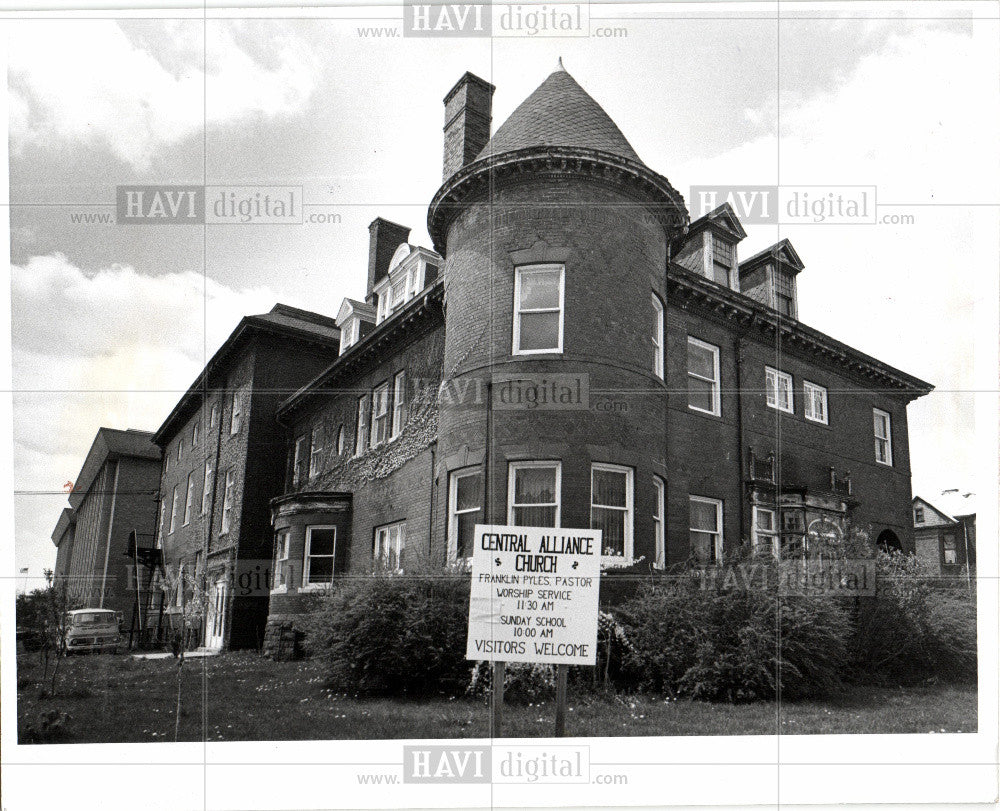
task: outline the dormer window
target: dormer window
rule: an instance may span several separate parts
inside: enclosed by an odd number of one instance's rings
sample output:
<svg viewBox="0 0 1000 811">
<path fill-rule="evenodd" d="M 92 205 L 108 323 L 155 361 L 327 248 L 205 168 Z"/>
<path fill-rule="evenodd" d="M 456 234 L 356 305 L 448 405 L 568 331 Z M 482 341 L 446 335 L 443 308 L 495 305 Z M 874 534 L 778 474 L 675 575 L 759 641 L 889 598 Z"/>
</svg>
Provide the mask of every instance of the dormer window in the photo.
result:
<svg viewBox="0 0 1000 811">
<path fill-rule="evenodd" d="M 436 278 L 438 255 L 426 249 L 404 243 L 399 246 L 390 263 L 388 274 L 374 287 L 373 291 L 378 300 L 376 323 L 380 324 L 391 316 L 419 294 L 425 286 Z"/>
<path fill-rule="evenodd" d="M 716 283 L 726 287 L 731 287 L 732 272 L 735 265 L 736 246 L 713 232 L 710 237 L 711 253 L 711 266 L 712 278 Z"/>
<path fill-rule="evenodd" d="M 348 348 L 358 341 L 359 321 L 357 318 L 352 318 L 343 328 L 341 332 L 341 342 L 340 347 L 341 355 Z"/>
<path fill-rule="evenodd" d="M 795 276 L 783 269 L 779 268 L 774 270 L 775 307 L 782 315 L 792 318 L 796 318 Z"/>
<path fill-rule="evenodd" d="M 344 299 L 337 318 L 337 324 L 341 331 L 340 340 L 340 354 L 343 355 L 349 348 L 358 343 L 371 327 L 376 317 L 375 308 L 363 302 L 348 299 Z"/>
</svg>

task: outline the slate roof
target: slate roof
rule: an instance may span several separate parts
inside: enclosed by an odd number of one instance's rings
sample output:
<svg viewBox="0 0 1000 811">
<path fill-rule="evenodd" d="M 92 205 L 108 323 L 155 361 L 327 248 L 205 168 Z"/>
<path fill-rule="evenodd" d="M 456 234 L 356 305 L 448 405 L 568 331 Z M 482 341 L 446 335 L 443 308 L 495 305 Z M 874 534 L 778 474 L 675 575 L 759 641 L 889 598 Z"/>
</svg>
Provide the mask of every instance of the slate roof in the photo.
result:
<svg viewBox="0 0 1000 811">
<path fill-rule="evenodd" d="M 619 128 L 598 103 L 560 66 L 525 101 L 521 103 L 495 133 L 476 159 L 534 146 L 582 147 L 607 152 L 641 163 L 640 159 Z"/>
</svg>

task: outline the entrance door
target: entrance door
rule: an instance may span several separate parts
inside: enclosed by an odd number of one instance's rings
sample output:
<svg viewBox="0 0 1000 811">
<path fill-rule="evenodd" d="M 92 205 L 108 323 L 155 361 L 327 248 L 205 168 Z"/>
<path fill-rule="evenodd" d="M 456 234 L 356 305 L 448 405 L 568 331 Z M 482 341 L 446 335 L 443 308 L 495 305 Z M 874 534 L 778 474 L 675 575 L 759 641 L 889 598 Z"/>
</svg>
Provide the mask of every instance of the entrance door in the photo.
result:
<svg viewBox="0 0 1000 811">
<path fill-rule="evenodd" d="M 226 605 L 228 594 L 228 582 L 227 578 L 221 578 L 212 586 L 209 596 L 209 603 L 206 618 L 206 628 L 205 647 L 211 649 L 220 649 L 223 645 L 225 629 Z"/>
</svg>

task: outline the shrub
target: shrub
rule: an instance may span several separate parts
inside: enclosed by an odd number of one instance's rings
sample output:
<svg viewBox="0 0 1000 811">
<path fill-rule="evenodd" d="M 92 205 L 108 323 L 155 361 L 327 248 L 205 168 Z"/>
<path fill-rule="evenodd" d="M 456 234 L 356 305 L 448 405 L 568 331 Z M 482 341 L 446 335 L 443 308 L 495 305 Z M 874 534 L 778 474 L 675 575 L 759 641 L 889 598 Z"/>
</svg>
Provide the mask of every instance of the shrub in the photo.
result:
<svg viewBox="0 0 1000 811">
<path fill-rule="evenodd" d="M 506 664 L 504 679 L 504 701 L 516 704 L 528 704 L 555 697 L 555 666 L 547 664 L 510 662 Z M 476 662 L 465 694 L 472 696 L 489 698 L 492 693 L 492 667 L 490 662 Z"/>
<path fill-rule="evenodd" d="M 469 581 L 467 576 L 421 577 L 368 577 L 338 583 L 304 624 L 306 649 L 325 662 L 330 685 L 343 691 L 384 696 L 444 694 L 459 695 L 467 684 L 469 666 L 464 657 L 469 599 Z"/>
</svg>

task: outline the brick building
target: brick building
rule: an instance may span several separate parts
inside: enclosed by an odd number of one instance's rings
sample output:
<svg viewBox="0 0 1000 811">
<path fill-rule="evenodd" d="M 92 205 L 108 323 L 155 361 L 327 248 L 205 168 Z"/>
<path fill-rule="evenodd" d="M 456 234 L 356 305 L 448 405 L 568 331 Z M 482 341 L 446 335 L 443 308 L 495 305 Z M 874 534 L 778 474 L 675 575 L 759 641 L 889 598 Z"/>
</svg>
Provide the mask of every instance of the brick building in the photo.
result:
<svg viewBox="0 0 1000 811">
<path fill-rule="evenodd" d="M 787 239 L 741 262 L 738 249 L 747 232 L 727 204 L 691 223 L 682 195 L 640 159 L 606 112 L 559 66 L 490 137 L 492 86 L 467 72 L 445 98 L 444 179 L 427 212 L 433 250 L 408 244 L 410 228 L 377 218 L 371 225 L 366 301 L 346 300 L 337 320 L 344 336 L 338 359 L 276 409 L 290 433 L 284 490 L 271 504 L 276 554 L 269 629 L 271 639 L 282 638 L 309 595 L 337 577 L 460 566 L 470 553 L 471 529 L 476 522 L 603 528 L 607 567 L 664 568 L 694 557 L 709 564 L 745 544 L 773 554 L 800 554 L 819 539 L 839 538 L 852 524 L 866 528 L 883 545 L 913 551 L 906 406 L 932 387 L 803 324 L 797 304 L 797 280 L 805 265 Z"/>
<path fill-rule="evenodd" d="M 944 491 L 931 502 L 919 496 L 914 496 L 912 504 L 916 555 L 928 573 L 948 577 L 963 576 L 975 576 L 976 566 L 976 507 L 975 494 L 951 489 Z"/>
<path fill-rule="evenodd" d="M 260 647 L 268 608 L 267 588 L 252 588 L 255 573 L 266 572 L 272 556 L 272 537 L 268 501 L 284 489 L 286 430 L 274 417 L 279 403 L 329 365 L 339 352 L 339 329 L 331 318 L 279 304 L 267 313 L 245 317 L 212 358 L 152 438 L 164 453 L 159 485 L 160 501 L 155 543 L 162 553 L 169 594 L 164 619 L 150 613 L 149 622 L 166 623 L 165 633 L 180 628 L 182 608 L 191 637 L 209 647 Z"/>
<path fill-rule="evenodd" d="M 151 441 L 152 434 L 144 431 L 115 429 L 102 427 L 98 431 L 69 496 L 69 507 L 63 509 L 52 536 L 57 552 L 54 579 L 56 584 L 67 583 L 67 596 L 71 607 L 100 607 L 122 612 L 123 617 L 129 616 L 134 598 L 134 582 L 126 553 L 129 537 L 133 532 L 151 533 L 155 524 L 160 464 L 160 449 Z"/>
</svg>

